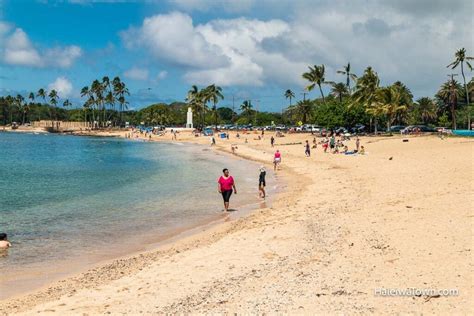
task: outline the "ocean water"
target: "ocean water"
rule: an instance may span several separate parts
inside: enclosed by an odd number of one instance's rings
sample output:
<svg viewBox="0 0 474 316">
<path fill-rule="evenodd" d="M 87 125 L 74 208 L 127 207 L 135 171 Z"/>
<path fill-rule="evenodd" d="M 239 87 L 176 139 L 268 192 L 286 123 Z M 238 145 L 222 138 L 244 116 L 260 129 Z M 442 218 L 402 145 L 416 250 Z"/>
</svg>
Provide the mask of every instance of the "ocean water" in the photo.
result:
<svg viewBox="0 0 474 316">
<path fill-rule="evenodd" d="M 53 276 L 49 271 L 66 273 L 71 263 L 90 263 L 142 249 L 143 245 L 157 241 L 182 229 L 214 220 L 222 217 L 222 198 L 217 192 L 217 179 L 224 167 L 229 168 L 237 183 L 238 194 L 232 196 L 231 205 L 238 209 L 259 203 L 257 186 L 258 182 L 258 164 L 215 153 L 205 146 L 133 141 L 115 138 L 97 138 L 44 134 L 0 133 L 0 232 L 7 233 L 14 246 L 0 255 L 0 265 L 2 273 L 0 298 L 7 296 L 6 285 L 23 284 L 25 288 L 38 277 L 47 279 Z M 274 186 L 272 173 L 268 172 L 268 187 Z M 59 262 L 66 262 L 62 270 L 55 265 Z"/>
</svg>

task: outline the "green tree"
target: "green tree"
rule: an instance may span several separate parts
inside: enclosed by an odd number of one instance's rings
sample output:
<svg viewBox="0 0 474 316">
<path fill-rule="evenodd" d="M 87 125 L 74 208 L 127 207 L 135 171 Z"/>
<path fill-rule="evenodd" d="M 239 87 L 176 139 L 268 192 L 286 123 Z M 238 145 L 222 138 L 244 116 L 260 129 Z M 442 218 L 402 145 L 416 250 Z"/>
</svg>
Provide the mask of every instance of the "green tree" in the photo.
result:
<svg viewBox="0 0 474 316">
<path fill-rule="evenodd" d="M 344 97 L 350 94 L 346 85 L 342 83 L 333 83 L 331 90 L 331 95 L 339 99 L 339 102 L 342 103 L 343 97 Z"/>
<path fill-rule="evenodd" d="M 295 98 L 295 95 L 293 91 L 289 89 L 286 90 L 284 95 L 286 99 L 289 99 L 289 105 L 291 108 L 292 104 L 292 98 Z"/>
<path fill-rule="evenodd" d="M 457 129 L 456 115 L 456 111 L 458 102 L 458 100 L 461 96 L 462 90 L 462 86 L 454 79 L 452 78 L 446 82 L 442 84 L 436 95 L 436 98 L 441 101 L 445 108 L 449 108 L 451 116 L 452 126 L 453 129 Z"/>
<path fill-rule="evenodd" d="M 213 104 L 212 111 L 214 118 L 214 123 L 216 130 L 218 122 L 217 104 L 219 100 L 220 99 L 224 99 L 224 97 L 222 93 L 222 88 L 213 84 L 204 89 L 203 93 L 205 102 L 207 102 L 211 101 Z"/>
<path fill-rule="evenodd" d="M 25 120 L 26 114 L 28 110 L 28 106 L 25 102 L 25 100 L 23 96 L 19 94 L 14 98 L 14 105 L 18 108 L 18 112 L 21 113 L 22 117 L 22 125 L 26 124 L 25 123 Z"/>
<path fill-rule="evenodd" d="M 387 87 L 377 89 L 375 101 L 373 105 L 373 110 L 375 114 L 385 114 L 387 117 L 387 131 L 391 132 L 391 125 L 395 119 L 398 112 L 406 111 L 411 104 L 411 100 L 405 95 L 406 93 L 403 86 L 399 84 L 395 84 Z"/>
<path fill-rule="evenodd" d="M 363 75 L 358 79 L 355 87 L 355 91 L 352 96 L 352 101 L 351 106 L 357 106 L 362 105 L 365 109 L 368 114 L 371 114 L 374 119 L 375 133 L 377 133 L 377 120 L 381 112 L 380 109 L 372 109 L 376 97 L 376 93 L 379 87 L 380 80 L 377 74 L 371 67 L 367 67 Z"/>
<path fill-rule="evenodd" d="M 57 119 L 57 108 L 56 108 L 59 96 L 58 95 L 57 91 L 53 89 L 49 92 L 50 104 L 53 106 L 54 110 L 54 115 L 56 121 Z"/>
<path fill-rule="evenodd" d="M 251 118 L 253 111 L 253 107 L 250 100 L 246 100 L 241 104 L 240 109 L 241 110 L 243 115 L 247 116 L 247 121 L 249 125 L 251 122 Z"/>
<path fill-rule="evenodd" d="M 37 93 L 37 96 L 42 98 L 43 100 L 43 102 L 45 102 L 47 94 L 48 93 L 44 90 L 46 89 L 40 88 Z"/>
<path fill-rule="evenodd" d="M 308 122 L 312 117 L 314 105 L 312 101 L 310 100 L 302 100 L 304 101 L 299 101 L 294 105 L 289 107 L 288 110 L 289 114 L 297 121 L 301 121 L 303 124 L 307 124 Z"/>
<path fill-rule="evenodd" d="M 353 80 L 355 83 L 357 79 L 357 76 L 351 72 L 351 66 L 349 62 L 346 66 L 344 66 L 342 70 L 338 70 L 337 73 L 340 74 L 347 76 L 346 77 L 346 82 L 347 90 L 350 94 L 351 93 L 350 80 Z"/>
<path fill-rule="evenodd" d="M 423 124 L 426 124 L 436 118 L 436 103 L 431 98 L 427 97 L 421 97 L 423 98 L 419 98 L 416 102 L 416 107 L 421 120 Z"/>
<path fill-rule="evenodd" d="M 308 91 L 312 91 L 316 85 L 319 87 L 320 93 L 324 104 L 325 100 L 324 94 L 322 90 L 322 85 L 325 84 L 332 84 L 332 82 L 330 81 L 326 81 L 325 78 L 325 67 L 324 65 L 318 66 L 319 65 L 314 65 L 314 67 L 309 66 L 309 71 L 305 73 L 303 73 L 302 77 L 311 83 L 306 87 L 307 92 Z"/>
<path fill-rule="evenodd" d="M 123 116 L 122 118 L 123 113 L 128 107 L 129 102 L 126 100 L 126 96 L 130 95 L 128 88 L 127 88 L 125 83 L 121 81 L 120 77 L 116 76 L 112 81 L 113 91 L 114 96 L 119 104 L 120 112 L 120 126 L 123 122 Z"/>
<path fill-rule="evenodd" d="M 470 64 L 469 60 L 474 60 L 474 57 L 470 57 L 466 56 L 466 52 L 465 48 L 462 48 L 455 52 L 455 60 L 446 67 L 451 67 L 451 69 L 455 69 L 459 65 L 460 65 L 462 77 L 463 77 L 464 88 L 466 101 L 467 106 L 470 107 L 470 103 L 469 90 L 467 86 L 466 79 L 464 72 L 464 63 L 465 61 L 468 67 L 472 72 L 473 68 L 471 64 Z M 470 128 L 470 114 L 468 111 L 468 125 Z"/>
<path fill-rule="evenodd" d="M 204 117 L 205 113 L 207 110 L 207 106 L 205 100 L 205 96 L 202 90 L 201 90 L 195 85 L 193 85 L 187 94 L 186 100 L 188 103 L 192 108 L 194 113 L 196 113 L 199 119 L 201 129 L 203 129 L 204 125 Z"/>
</svg>

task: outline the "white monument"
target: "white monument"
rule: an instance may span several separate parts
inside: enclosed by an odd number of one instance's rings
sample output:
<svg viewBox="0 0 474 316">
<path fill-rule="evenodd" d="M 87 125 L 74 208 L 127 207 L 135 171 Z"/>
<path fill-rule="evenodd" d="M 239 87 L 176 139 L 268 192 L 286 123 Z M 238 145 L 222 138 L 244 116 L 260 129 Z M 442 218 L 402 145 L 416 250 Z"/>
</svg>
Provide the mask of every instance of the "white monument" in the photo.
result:
<svg viewBox="0 0 474 316">
<path fill-rule="evenodd" d="M 193 126 L 193 118 L 192 111 L 191 107 L 188 107 L 187 115 L 187 119 L 186 128 L 191 128 L 192 130 Z"/>
</svg>

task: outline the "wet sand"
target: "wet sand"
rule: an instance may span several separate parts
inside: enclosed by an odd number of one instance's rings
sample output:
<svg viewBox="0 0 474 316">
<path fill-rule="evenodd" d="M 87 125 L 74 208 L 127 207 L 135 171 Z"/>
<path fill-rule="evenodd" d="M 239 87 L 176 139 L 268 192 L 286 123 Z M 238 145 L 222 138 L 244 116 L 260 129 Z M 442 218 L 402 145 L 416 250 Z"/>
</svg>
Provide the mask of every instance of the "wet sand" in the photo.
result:
<svg viewBox="0 0 474 316">
<path fill-rule="evenodd" d="M 472 312 L 472 246 L 474 141 L 468 138 L 408 137 L 409 142 L 403 142 L 401 137 L 363 137 L 360 144 L 366 147 L 367 155 L 350 156 L 324 153 L 319 145 L 310 158 L 304 156 L 303 141 L 313 139 L 308 135 L 290 135 L 276 139 L 276 147 L 271 149 L 268 132 L 263 140 L 254 140 L 258 134 L 243 135 L 238 141 L 233 132 L 230 140 L 217 140 L 216 150 L 230 152 L 230 144 L 237 144 L 236 155 L 269 164 L 274 150 L 278 148 L 282 153 L 282 170 L 278 172 L 286 180 L 286 190 L 278 195 L 271 207 L 254 211 L 250 215 L 214 226 L 148 252 L 113 261 L 82 274 L 59 282 L 37 293 L 0 303 L 0 311 L 4 313 L 36 314 L 42 312 L 62 314 L 139 313 L 332 313 L 406 313 L 467 314 Z M 387 297 L 375 295 L 376 289 L 457 289 L 458 296 L 418 295 Z M 209 139 L 179 133 L 178 140 L 209 144 Z M 153 139 L 170 141 L 170 134 Z M 351 150 L 354 146 L 354 140 L 348 143 Z"/>
</svg>

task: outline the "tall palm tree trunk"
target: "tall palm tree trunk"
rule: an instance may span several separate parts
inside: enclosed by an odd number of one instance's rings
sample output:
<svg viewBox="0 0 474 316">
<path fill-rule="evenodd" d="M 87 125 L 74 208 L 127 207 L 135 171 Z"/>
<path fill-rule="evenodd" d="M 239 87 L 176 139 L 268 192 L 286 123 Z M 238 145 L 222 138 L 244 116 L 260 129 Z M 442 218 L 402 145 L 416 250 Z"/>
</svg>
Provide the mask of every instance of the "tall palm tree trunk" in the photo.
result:
<svg viewBox="0 0 474 316">
<path fill-rule="evenodd" d="M 217 123 L 218 119 L 217 116 L 217 112 L 216 103 L 214 102 L 213 108 L 215 119 L 215 128 L 217 131 Z"/>
<path fill-rule="evenodd" d="M 465 91 L 466 97 L 467 112 L 468 124 L 467 128 L 469 131 L 470 127 L 470 103 L 469 92 L 467 87 L 466 80 L 463 68 L 463 63 L 461 63 L 461 72 L 463 79 Z"/>
<path fill-rule="evenodd" d="M 323 103 L 325 103 L 325 98 L 323 93 L 322 88 L 320 84 L 318 84 L 319 89 L 322 97 Z"/>
</svg>

